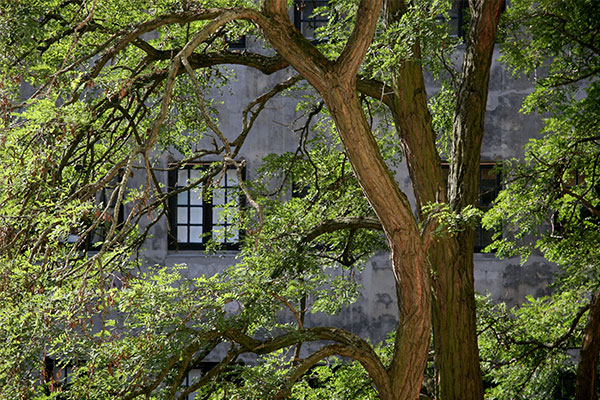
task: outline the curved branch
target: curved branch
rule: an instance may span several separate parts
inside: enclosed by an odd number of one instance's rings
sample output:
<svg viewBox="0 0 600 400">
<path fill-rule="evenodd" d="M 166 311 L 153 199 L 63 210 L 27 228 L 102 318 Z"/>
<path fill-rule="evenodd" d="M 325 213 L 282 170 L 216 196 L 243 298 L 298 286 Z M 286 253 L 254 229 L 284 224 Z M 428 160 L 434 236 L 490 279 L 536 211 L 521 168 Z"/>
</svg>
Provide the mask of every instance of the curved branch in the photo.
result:
<svg viewBox="0 0 600 400">
<path fill-rule="evenodd" d="M 92 70 L 82 82 L 92 79 L 98 75 L 107 62 L 128 45 L 142 35 L 155 30 L 161 26 L 174 23 L 185 23 L 202 20 L 216 19 L 223 14 L 223 10 L 215 9 L 200 9 L 202 10 L 187 11 L 164 15 L 142 24 L 125 35 L 106 52 L 95 64 Z"/>
<path fill-rule="evenodd" d="M 199 68 L 225 64 L 243 65 L 254 68 L 268 75 L 283 69 L 289 66 L 288 62 L 279 55 L 267 56 L 250 52 L 240 52 L 224 50 L 224 51 L 212 53 L 193 53 L 187 58 L 191 66 L 195 69 Z M 152 60 L 170 60 L 173 54 L 181 51 L 181 49 L 163 50 L 158 50 L 146 42 L 138 38 L 132 44 L 143 50 Z"/>
<path fill-rule="evenodd" d="M 361 65 L 372 40 L 376 27 L 383 1 L 381 0 L 361 0 L 358 8 L 356 21 L 352 32 L 341 54 L 335 63 L 334 70 L 347 80 L 355 79 L 358 71 Z"/>
<path fill-rule="evenodd" d="M 242 126 L 243 126 L 241 134 L 232 142 L 232 145 L 240 147 L 259 114 L 264 108 L 267 102 L 272 98 L 283 91 L 291 87 L 303 79 L 300 75 L 294 75 L 283 82 L 276 85 L 269 91 L 263 94 L 250 103 L 244 110 L 242 116 Z M 247 114 L 251 114 L 249 120 Z"/>
<path fill-rule="evenodd" d="M 342 354 L 346 348 L 345 346 L 338 344 L 331 344 L 320 349 L 302 361 L 293 371 L 289 376 L 285 389 L 280 392 L 278 398 L 286 398 L 294 383 L 299 379 L 311 368 L 318 362 L 328 357 Z"/>
<path fill-rule="evenodd" d="M 374 79 L 366 79 L 362 77 L 358 76 L 357 79 L 357 88 L 359 92 L 368 96 L 376 100 L 380 100 L 390 108 L 394 107 L 394 92 L 392 87 L 386 85 L 381 82 Z"/>
<path fill-rule="evenodd" d="M 311 230 L 301 241 L 301 243 L 309 242 L 326 233 L 329 233 L 345 229 L 370 229 L 383 230 L 382 226 L 379 220 L 373 217 L 365 217 L 360 216 L 356 217 L 345 217 L 334 219 L 325 220 L 319 225 Z"/>
<path fill-rule="evenodd" d="M 255 339 L 241 331 L 231 327 L 224 330 L 223 335 L 230 340 L 234 341 L 243 347 L 245 352 L 251 352 L 257 354 L 266 354 L 297 343 L 300 341 L 309 341 L 326 340 L 335 342 L 346 345 L 350 345 L 357 348 L 373 351 L 369 343 L 357 335 L 349 331 L 340 328 L 330 327 L 317 327 L 292 331 L 263 341 Z"/>
<path fill-rule="evenodd" d="M 264 18 L 254 10 L 246 9 L 234 9 L 230 10 L 211 10 L 213 14 L 214 18 L 196 34 L 194 36 L 177 55 L 171 64 L 168 77 L 165 86 L 164 94 L 159 113 L 149 132 L 149 136 L 146 144 L 142 147 L 141 151 L 145 151 L 153 146 L 158 134 L 159 129 L 167 115 L 171 99 L 174 83 L 177 76 L 183 59 L 189 57 L 199 45 L 218 30 L 223 25 L 235 19 L 252 19 L 261 20 Z"/>
<path fill-rule="evenodd" d="M 325 347 L 315 353 L 301 363 L 291 377 L 295 382 L 305 371 L 301 373 L 302 369 L 307 369 L 319 360 L 332 355 L 338 355 L 352 358 L 360 362 L 374 382 L 382 398 L 391 398 L 391 382 L 385 367 L 369 343 L 354 333 L 343 329 L 331 327 L 317 327 L 308 329 L 302 329 L 284 334 L 274 338 L 261 341 L 254 339 L 242 332 L 231 328 L 225 330 L 224 336 L 238 343 L 244 348 L 241 352 L 251 352 L 257 354 L 266 354 L 300 342 L 322 340 L 337 342 Z"/>
<path fill-rule="evenodd" d="M 238 349 L 233 346 L 228 352 L 224 359 L 219 362 L 218 365 L 213 368 L 205 374 L 200 380 L 186 388 L 184 391 L 179 394 L 178 399 L 181 400 L 188 399 L 189 395 L 212 380 L 228 366 L 239 356 L 240 352 Z"/>
<path fill-rule="evenodd" d="M 372 359 L 364 354 L 349 346 L 338 344 L 331 344 L 320 349 L 302 361 L 293 371 L 289 376 L 285 387 L 279 393 L 276 399 L 286 399 L 294 383 L 298 381 L 304 374 L 318 362 L 328 357 L 336 355 L 344 356 L 355 359 L 360 362 L 367 371 L 377 387 L 381 398 L 386 398 L 390 397 L 391 393 L 390 381 L 382 364 L 376 362 Z"/>
</svg>

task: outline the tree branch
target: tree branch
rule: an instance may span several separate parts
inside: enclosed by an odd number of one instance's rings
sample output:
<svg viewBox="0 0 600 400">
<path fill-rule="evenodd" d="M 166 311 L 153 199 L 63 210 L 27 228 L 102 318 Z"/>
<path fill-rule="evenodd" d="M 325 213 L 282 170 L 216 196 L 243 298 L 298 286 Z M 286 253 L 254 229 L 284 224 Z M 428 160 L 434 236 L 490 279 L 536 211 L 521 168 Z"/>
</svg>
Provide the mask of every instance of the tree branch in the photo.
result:
<svg viewBox="0 0 600 400">
<path fill-rule="evenodd" d="M 383 229 L 378 219 L 373 217 L 345 217 L 334 219 L 326 220 L 306 234 L 304 238 L 302 238 L 301 243 L 307 243 L 326 233 L 329 233 L 345 229 L 372 229 L 381 230 Z"/>
<path fill-rule="evenodd" d="M 355 80 L 357 72 L 362 64 L 367 51 L 371 43 L 376 27 L 383 1 L 381 0 L 361 0 L 358 8 L 356 21 L 352 32 L 341 54 L 335 63 L 334 69 L 334 73 L 338 73 L 344 80 Z"/>
<path fill-rule="evenodd" d="M 188 57 L 188 61 L 194 69 L 226 64 L 231 64 L 248 66 L 256 69 L 268 75 L 290 66 L 280 55 L 268 56 L 250 52 L 240 52 L 224 50 L 225 51 L 210 53 L 193 53 Z M 179 53 L 182 49 L 158 50 L 146 42 L 138 38 L 132 43 L 145 52 L 152 60 L 170 60 L 173 54 Z"/>
<path fill-rule="evenodd" d="M 358 76 L 357 79 L 357 88 L 359 92 L 368 96 L 376 100 L 380 100 L 390 108 L 394 107 L 394 92 L 392 87 L 386 85 L 381 82 L 374 79 L 368 79 Z"/>
</svg>

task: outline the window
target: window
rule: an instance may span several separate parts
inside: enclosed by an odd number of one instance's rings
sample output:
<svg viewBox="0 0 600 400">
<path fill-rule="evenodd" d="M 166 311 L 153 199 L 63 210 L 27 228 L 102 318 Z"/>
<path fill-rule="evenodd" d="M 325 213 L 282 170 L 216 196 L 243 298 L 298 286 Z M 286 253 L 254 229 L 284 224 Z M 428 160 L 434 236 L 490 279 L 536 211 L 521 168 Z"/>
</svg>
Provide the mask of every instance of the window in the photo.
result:
<svg viewBox="0 0 600 400">
<path fill-rule="evenodd" d="M 479 177 L 479 189 L 478 208 L 484 211 L 488 211 L 492 206 L 494 201 L 498 195 L 501 188 L 501 177 L 500 173 L 494 170 L 495 164 L 486 164 L 480 164 Z M 475 231 L 475 251 L 480 252 L 492 242 L 492 231 L 484 229 L 479 225 Z"/>
<path fill-rule="evenodd" d="M 230 50 L 244 50 L 246 47 L 246 37 L 247 36 L 243 35 L 234 39 L 226 38 L 226 42 Z"/>
<path fill-rule="evenodd" d="M 237 170 L 229 167 L 224 173 L 220 173 L 214 178 L 215 182 L 210 188 L 205 188 L 200 184 L 194 188 L 180 192 L 169 200 L 170 221 L 169 248 L 182 250 L 197 249 L 204 249 L 210 240 L 214 240 L 221 244 L 222 249 L 234 250 L 239 248 L 240 233 L 235 226 L 231 213 L 225 213 L 226 209 L 233 207 L 239 210 L 242 204 L 237 176 Z M 178 170 L 170 171 L 169 176 L 169 187 L 173 190 L 181 189 L 191 183 L 198 182 L 208 165 L 189 165 Z"/>
<path fill-rule="evenodd" d="M 445 19 L 440 17 L 441 21 L 448 23 L 448 31 L 451 36 L 453 36 L 465 39 L 467 33 L 470 9 L 469 8 L 468 0 L 454 0 L 449 11 L 449 20 L 446 21 Z M 502 8 L 503 12 L 506 8 L 506 1 L 503 1 Z"/>
<path fill-rule="evenodd" d="M 320 15 L 313 15 L 315 9 L 317 8 L 326 6 L 329 0 L 294 0 L 294 24 L 298 30 L 302 33 L 304 37 L 311 41 L 315 41 L 315 30 L 320 27 L 327 25 L 328 20 L 326 16 Z"/>
<path fill-rule="evenodd" d="M 453 36 L 464 38 L 466 34 L 466 14 L 469 9 L 468 0 L 457 0 L 453 2 L 452 6 L 449 12 L 449 33 Z"/>
<path fill-rule="evenodd" d="M 502 186 L 501 178 L 501 174 L 493 168 L 498 164 L 494 163 L 481 163 L 479 170 L 479 193 L 477 205 L 478 208 L 485 212 L 491 208 Z M 480 252 L 492 242 L 492 231 L 484 229 L 480 224 L 475 229 L 475 241 L 474 252 Z M 442 167 L 447 178 L 449 171 L 449 163 L 443 163 Z"/>
<path fill-rule="evenodd" d="M 108 205 L 107 212 L 103 218 L 98 224 L 95 230 L 88 236 L 86 245 L 87 250 L 94 251 L 100 250 L 100 243 L 104 242 L 108 233 L 113 225 L 116 208 L 115 206 L 117 201 L 119 187 L 114 183 L 101 189 L 97 195 L 98 213 L 102 212 Z M 120 204 L 117 220 L 117 231 L 123 227 L 124 219 L 124 213 L 123 204 Z"/>
<path fill-rule="evenodd" d="M 436 18 L 442 24 L 447 25 L 448 33 L 452 36 L 462 38 L 464 39 L 466 35 L 466 28 L 467 14 L 469 10 L 468 0 L 454 0 L 451 7 L 448 11 L 448 19 L 440 15 Z"/>
</svg>

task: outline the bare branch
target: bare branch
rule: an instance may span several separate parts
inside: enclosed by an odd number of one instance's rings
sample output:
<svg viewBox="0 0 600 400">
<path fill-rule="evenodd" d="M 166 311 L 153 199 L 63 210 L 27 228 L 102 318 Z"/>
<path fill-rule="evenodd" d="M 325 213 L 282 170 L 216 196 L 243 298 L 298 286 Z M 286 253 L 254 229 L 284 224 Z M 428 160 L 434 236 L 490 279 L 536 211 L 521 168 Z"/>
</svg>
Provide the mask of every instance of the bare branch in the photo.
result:
<svg viewBox="0 0 600 400">
<path fill-rule="evenodd" d="M 193 53 L 187 57 L 189 62 L 194 69 L 226 64 L 244 65 L 259 70 L 266 75 L 269 75 L 290 66 L 280 55 L 267 56 L 246 51 L 242 52 L 225 50 L 217 53 Z M 146 42 L 138 38 L 132 43 L 136 46 L 145 51 L 152 60 L 170 60 L 173 54 L 179 53 L 182 49 L 158 50 Z"/>
</svg>

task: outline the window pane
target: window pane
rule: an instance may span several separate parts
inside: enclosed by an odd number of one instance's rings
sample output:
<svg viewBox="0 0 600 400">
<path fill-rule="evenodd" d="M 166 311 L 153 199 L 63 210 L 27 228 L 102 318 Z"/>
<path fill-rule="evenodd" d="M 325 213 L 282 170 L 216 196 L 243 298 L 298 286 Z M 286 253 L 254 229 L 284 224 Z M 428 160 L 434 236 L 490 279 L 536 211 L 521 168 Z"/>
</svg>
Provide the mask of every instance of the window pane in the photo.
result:
<svg viewBox="0 0 600 400">
<path fill-rule="evenodd" d="M 188 222 L 188 209 L 185 207 L 178 207 L 177 210 L 177 223 L 180 224 L 187 224 Z"/>
<path fill-rule="evenodd" d="M 484 180 L 493 180 L 495 183 L 496 177 L 496 173 L 494 169 L 493 168 L 483 167 L 481 169 L 481 179 Z"/>
<path fill-rule="evenodd" d="M 199 207 L 191 207 L 190 210 L 190 216 L 189 223 L 192 224 L 202 224 L 203 220 L 203 208 Z"/>
<path fill-rule="evenodd" d="M 182 192 L 177 195 L 177 204 L 180 205 L 187 205 L 188 192 L 186 191 L 187 192 Z"/>
<path fill-rule="evenodd" d="M 228 237 L 227 241 L 231 243 L 237 243 L 239 240 L 239 230 L 236 228 L 232 226 L 228 226 Z"/>
<path fill-rule="evenodd" d="M 200 189 L 193 189 L 191 190 L 190 191 L 190 204 L 193 205 L 202 205 L 202 190 Z"/>
<path fill-rule="evenodd" d="M 498 185 L 496 172 L 492 168 L 486 167 L 482 167 L 481 170 L 479 188 L 480 198 L 479 205 L 483 207 L 489 207 L 495 199 L 497 197 L 497 193 L 499 189 Z"/>
<path fill-rule="evenodd" d="M 310 0 L 296 5 L 299 11 L 300 23 L 300 29 L 305 38 L 312 40 L 314 39 L 314 32 L 318 27 L 327 26 L 327 17 L 323 15 L 314 15 L 314 9 L 317 7 L 321 7 L 327 5 L 328 1 L 324 0 Z"/>
<path fill-rule="evenodd" d="M 176 185 L 182 187 L 187 185 L 188 172 L 189 171 L 185 169 L 181 169 L 179 170 L 178 171 L 178 177 Z"/>
<path fill-rule="evenodd" d="M 213 197 L 212 201 L 213 205 L 221 205 L 225 204 L 225 190 L 220 188 L 216 188 L 213 192 Z"/>
<path fill-rule="evenodd" d="M 178 226 L 177 229 L 177 240 L 179 243 L 183 243 L 188 242 L 187 227 L 188 226 Z"/>
<path fill-rule="evenodd" d="M 224 243 L 225 241 L 225 227 L 223 226 L 213 226 L 212 235 L 215 240 L 220 243 Z"/>
<path fill-rule="evenodd" d="M 202 227 L 196 226 L 190 226 L 190 235 L 189 242 L 192 243 L 201 243 L 202 241 Z"/>
<path fill-rule="evenodd" d="M 190 169 L 189 172 L 189 181 L 190 183 L 194 182 L 198 180 L 200 176 L 200 172 L 202 172 L 198 169 Z"/>
<path fill-rule="evenodd" d="M 226 186 L 228 187 L 237 186 L 238 184 L 237 174 L 237 170 L 235 169 L 228 169 L 226 172 Z"/>
<path fill-rule="evenodd" d="M 224 208 L 222 207 L 213 207 L 212 211 L 213 221 L 213 225 L 215 225 L 222 224 L 226 222 L 226 220 L 223 216 L 223 212 Z"/>
</svg>

